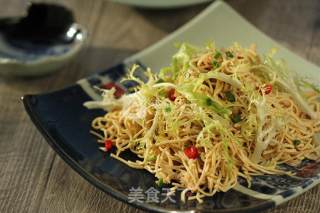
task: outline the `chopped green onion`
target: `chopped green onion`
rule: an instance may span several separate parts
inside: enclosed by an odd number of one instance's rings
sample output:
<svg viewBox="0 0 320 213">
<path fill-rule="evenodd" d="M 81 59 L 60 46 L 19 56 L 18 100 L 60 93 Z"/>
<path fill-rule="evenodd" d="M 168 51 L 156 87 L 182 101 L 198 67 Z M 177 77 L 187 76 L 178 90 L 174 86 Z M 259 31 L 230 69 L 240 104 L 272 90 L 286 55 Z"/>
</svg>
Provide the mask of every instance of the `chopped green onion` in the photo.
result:
<svg viewBox="0 0 320 213">
<path fill-rule="evenodd" d="M 165 184 L 164 183 L 162 178 L 161 178 L 155 183 L 160 187 L 161 187 Z"/>
<path fill-rule="evenodd" d="M 131 87 L 127 89 L 129 93 L 131 93 L 135 92 L 135 87 Z"/>
<path fill-rule="evenodd" d="M 165 90 L 161 90 L 160 92 L 159 90 L 159 96 L 162 97 L 166 97 L 167 96 L 167 92 Z"/>
<path fill-rule="evenodd" d="M 235 97 L 231 91 L 227 91 L 225 94 L 226 98 L 229 102 L 235 102 L 236 98 L 235 100 Z"/>
<path fill-rule="evenodd" d="M 206 105 L 208 106 L 212 106 L 213 104 L 213 102 L 211 98 L 206 98 Z"/>
<path fill-rule="evenodd" d="M 220 52 L 218 51 L 217 50 L 214 56 L 215 59 L 217 59 L 221 57 L 222 56 Z"/>
<path fill-rule="evenodd" d="M 161 78 L 160 78 L 154 83 L 161 83 L 166 82 Z"/>
<path fill-rule="evenodd" d="M 233 58 L 234 56 L 232 52 L 231 51 L 227 51 L 226 54 L 227 57 L 229 58 Z"/>
<path fill-rule="evenodd" d="M 231 116 L 231 119 L 233 123 L 237 123 L 241 121 L 242 119 L 241 120 L 241 115 L 240 114 L 236 114 L 236 115 Z"/>
<path fill-rule="evenodd" d="M 166 106 L 168 107 L 164 107 L 166 108 L 164 109 L 166 113 L 172 112 L 171 111 L 171 107 L 170 106 Z"/>
<path fill-rule="evenodd" d="M 152 155 L 148 157 L 148 160 L 151 161 L 155 161 L 157 159 L 156 156 Z"/>
<path fill-rule="evenodd" d="M 213 61 L 212 63 L 214 69 L 215 67 L 215 69 L 220 67 L 220 64 L 216 61 Z"/>
<path fill-rule="evenodd" d="M 300 140 L 296 139 L 294 141 L 293 139 L 293 144 L 294 146 L 298 146 L 301 142 Z"/>
</svg>

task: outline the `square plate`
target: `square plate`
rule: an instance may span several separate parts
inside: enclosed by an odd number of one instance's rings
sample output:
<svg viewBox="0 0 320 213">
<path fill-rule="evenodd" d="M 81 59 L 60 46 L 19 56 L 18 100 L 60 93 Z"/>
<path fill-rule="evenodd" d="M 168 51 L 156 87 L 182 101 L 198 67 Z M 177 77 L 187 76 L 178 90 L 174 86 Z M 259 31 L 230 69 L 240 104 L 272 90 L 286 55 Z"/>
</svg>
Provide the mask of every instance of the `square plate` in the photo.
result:
<svg viewBox="0 0 320 213">
<path fill-rule="evenodd" d="M 278 57 L 283 58 L 287 61 L 290 67 L 303 72 L 302 74 L 320 83 L 319 68 L 287 50 L 262 33 L 249 23 L 224 2 L 216 1 L 195 18 L 172 34 L 145 50 L 128 58 L 121 63 L 102 72 L 78 81 L 77 84 L 56 92 L 45 94 L 24 96 L 23 100 L 26 110 L 34 123 L 53 149 L 76 171 L 90 183 L 118 199 L 142 209 L 160 212 L 196 212 L 200 211 L 223 212 L 257 212 L 283 203 L 308 190 L 320 182 L 319 172 L 307 177 L 296 177 L 263 175 L 254 177 L 252 186 L 249 190 L 240 179 L 238 185 L 233 189 L 225 193 L 218 193 L 212 197 L 205 198 L 203 204 L 195 201 L 181 202 L 178 191 L 173 197 L 174 202 L 169 199 L 162 201 L 167 197 L 161 193 L 164 188 L 157 188 L 154 176 L 146 171 L 133 169 L 103 153 L 99 151 L 95 138 L 90 133 L 91 121 L 96 117 L 105 113 L 101 110 L 88 110 L 82 106 L 84 102 L 93 99 L 97 101 L 100 97 L 92 86 L 99 86 L 111 82 L 118 82 L 126 73 L 127 68 L 134 63 L 140 64 L 142 68 L 149 67 L 156 71 L 170 63 L 170 58 L 175 51 L 174 43 L 184 41 L 201 46 L 206 42 L 213 40 L 220 46 L 230 46 L 235 40 L 245 47 L 255 42 L 258 46 L 258 52 L 265 52 L 274 47 L 279 49 Z M 135 190 L 140 190 L 142 194 L 152 187 L 159 193 L 159 202 L 133 202 L 129 195 Z M 293 171 L 303 171 L 304 166 L 318 171 L 319 166 L 305 160 L 298 168 L 287 167 Z M 135 158 L 131 153 L 126 153 L 124 158 Z M 126 84 L 121 86 L 126 89 L 133 85 Z"/>
</svg>

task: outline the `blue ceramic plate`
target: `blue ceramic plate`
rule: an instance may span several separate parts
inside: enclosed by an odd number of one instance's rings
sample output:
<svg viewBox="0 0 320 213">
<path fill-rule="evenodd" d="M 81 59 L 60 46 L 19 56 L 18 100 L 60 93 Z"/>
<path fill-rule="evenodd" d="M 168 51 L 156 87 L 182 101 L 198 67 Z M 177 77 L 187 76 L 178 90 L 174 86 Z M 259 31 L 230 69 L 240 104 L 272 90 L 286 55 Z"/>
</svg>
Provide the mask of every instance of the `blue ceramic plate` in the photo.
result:
<svg viewBox="0 0 320 213">
<path fill-rule="evenodd" d="M 163 193 L 167 186 L 159 189 L 155 184 L 155 178 L 146 171 L 133 169 L 103 153 L 99 151 L 95 138 L 89 134 L 92 119 L 105 113 L 100 110 L 88 110 L 82 105 L 86 101 L 100 98 L 92 86 L 100 86 L 109 82 L 118 82 L 125 75 L 127 68 L 134 63 L 138 63 L 144 67 L 151 67 L 154 71 L 170 63 L 170 58 L 175 50 L 173 44 L 179 41 L 185 41 L 197 44 L 203 44 L 210 40 L 215 40 L 219 46 L 228 46 L 237 41 L 245 46 L 255 42 L 259 47 L 258 51 L 264 52 L 273 47 L 278 47 L 281 57 L 288 61 L 288 64 L 298 70 L 304 70 L 304 74 L 320 83 L 319 73 L 320 69 L 284 48 L 263 34 L 245 20 L 226 4 L 221 1 L 216 1 L 193 20 L 163 40 L 143 51 L 127 59 L 122 63 L 105 71 L 79 81 L 75 85 L 56 92 L 38 95 L 27 95 L 22 98 L 25 107 L 32 120 L 54 150 L 75 170 L 83 177 L 95 186 L 120 200 L 146 210 L 161 212 L 197 212 L 201 211 L 218 212 L 256 212 L 276 206 L 285 202 L 308 190 L 320 182 L 319 165 L 309 161 L 305 161 L 299 166 L 295 168 L 286 165 L 286 169 L 297 172 L 300 177 L 276 176 L 267 175 L 254 177 L 251 189 L 239 178 L 239 183 L 234 189 L 224 193 L 219 193 L 210 198 L 206 198 L 201 204 L 195 201 L 181 202 L 178 193 L 168 199 Z M 156 193 L 158 200 L 150 200 L 148 196 L 152 192 Z M 135 158 L 131 153 L 125 153 L 125 158 Z M 127 84 L 121 86 L 126 89 L 133 85 Z M 211 27 L 207 28 L 209 21 Z M 134 195 L 140 196 L 138 200 Z"/>
</svg>

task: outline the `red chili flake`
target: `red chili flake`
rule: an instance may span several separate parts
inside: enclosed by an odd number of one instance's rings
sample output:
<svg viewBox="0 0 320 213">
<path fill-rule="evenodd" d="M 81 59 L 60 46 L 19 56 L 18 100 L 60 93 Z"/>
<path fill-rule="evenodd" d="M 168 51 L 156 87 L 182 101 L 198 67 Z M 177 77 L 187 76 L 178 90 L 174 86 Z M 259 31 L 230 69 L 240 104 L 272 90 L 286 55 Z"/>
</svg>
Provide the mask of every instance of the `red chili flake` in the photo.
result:
<svg viewBox="0 0 320 213">
<path fill-rule="evenodd" d="M 263 91 L 265 95 L 270 94 L 272 91 L 272 85 L 270 84 L 268 84 L 264 86 Z"/>
<path fill-rule="evenodd" d="M 113 86 L 116 90 L 114 94 L 115 98 L 120 98 L 125 92 L 120 86 L 112 82 L 108 83 L 107 83 L 101 86 L 101 88 L 106 89 L 108 90 L 113 88 Z"/>
<path fill-rule="evenodd" d="M 193 193 L 192 191 L 188 191 L 187 193 L 186 191 L 186 196 L 189 197 L 190 197 L 194 194 Z"/>
<path fill-rule="evenodd" d="M 167 96 L 171 101 L 175 101 L 176 98 L 175 89 L 173 88 L 171 89 L 167 92 Z"/>
<path fill-rule="evenodd" d="M 320 171 L 320 164 L 316 162 L 315 163 L 311 163 L 305 166 L 298 171 L 296 175 L 300 177 L 309 178 L 317 175 Z"/>
<path fill-rule="evenodd" d="M 106 151 L 107 151 L 111 150 L 112 146 L 112 140 L 108 139 L 106 139 L 105 142 L 104 141 Z"/>
<path fill-rule="evenodd" d="M 192 145 L 188 147 L 184 150 L 185 155 L 189 158 L 192 159 L 196 159 L 198 156 L 199 155 L 198 150 L 195 146 Z"/>
</svg>

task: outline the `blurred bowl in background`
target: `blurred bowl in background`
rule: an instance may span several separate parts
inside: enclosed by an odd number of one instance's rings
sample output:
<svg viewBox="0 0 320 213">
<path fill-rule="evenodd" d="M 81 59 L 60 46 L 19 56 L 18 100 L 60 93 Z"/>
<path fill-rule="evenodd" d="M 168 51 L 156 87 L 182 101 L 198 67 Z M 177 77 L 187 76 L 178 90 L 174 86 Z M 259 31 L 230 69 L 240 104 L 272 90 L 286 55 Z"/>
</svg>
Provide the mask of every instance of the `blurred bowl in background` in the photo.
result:
<svg viewBox="0 0 320 213">
<path fill-rule="evenodd" d="M 87 37 L 87 32 L 83 26 L 75 23 L 72 11 L 64 7 L 59 5 L 41 3 L 31 4 L 28 10 L 28 14 L 26 17 L 14 19 L 14 18 L 0 20 L 0 75 L 5 76 L 36 76 L 48 74 L 58 70 L 76 56 L 83 46 Z"/>
</svg>

